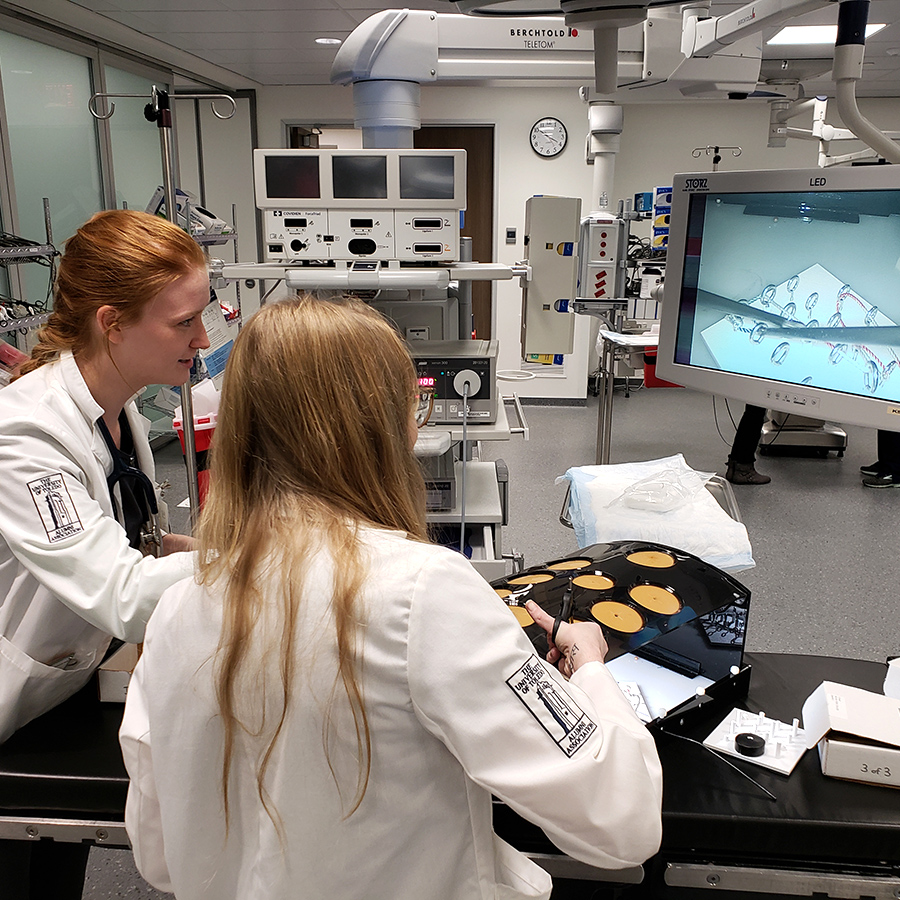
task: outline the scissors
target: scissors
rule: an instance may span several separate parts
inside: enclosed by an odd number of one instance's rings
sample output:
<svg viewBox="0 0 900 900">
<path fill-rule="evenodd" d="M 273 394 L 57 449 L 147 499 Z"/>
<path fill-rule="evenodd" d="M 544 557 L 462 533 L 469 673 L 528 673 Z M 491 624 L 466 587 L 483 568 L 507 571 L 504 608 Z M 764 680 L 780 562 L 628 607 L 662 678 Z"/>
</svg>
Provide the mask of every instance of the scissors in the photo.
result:
<svg viewBox="0 0 900 900">
<path fill-rule="evenodd" d="M 569 622 L 572 614 L 573 602 L 572 596 L 573 590 L 573 585 L 571 577 L 569 583 L 562 600 L 559 611 L 555 619 L 551 634 L 551 639 L 555 645 L 557 635 L 560 625 L 564 622 Z"/>
</svg>

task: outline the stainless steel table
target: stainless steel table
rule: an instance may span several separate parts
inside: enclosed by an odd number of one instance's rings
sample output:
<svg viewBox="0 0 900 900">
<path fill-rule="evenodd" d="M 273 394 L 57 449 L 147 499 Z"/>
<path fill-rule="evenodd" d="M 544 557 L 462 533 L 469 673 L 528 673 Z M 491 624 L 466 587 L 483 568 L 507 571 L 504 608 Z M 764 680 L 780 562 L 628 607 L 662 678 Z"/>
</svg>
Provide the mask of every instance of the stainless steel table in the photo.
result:
<svg viewBox="0 0 900 900">
<path fill-rule="evenodd" d="M 642 351 L 648 347 L 656 347 L 659 340 L 659 334 L 631 335 L 614 332 L 601 329 L 598 335 L 599 367 L 599 397 L 597 443 L 596 448 L 596 465 L 609 464 L 612 427 L 615 362 L 632 352 Z"/>
</svg>

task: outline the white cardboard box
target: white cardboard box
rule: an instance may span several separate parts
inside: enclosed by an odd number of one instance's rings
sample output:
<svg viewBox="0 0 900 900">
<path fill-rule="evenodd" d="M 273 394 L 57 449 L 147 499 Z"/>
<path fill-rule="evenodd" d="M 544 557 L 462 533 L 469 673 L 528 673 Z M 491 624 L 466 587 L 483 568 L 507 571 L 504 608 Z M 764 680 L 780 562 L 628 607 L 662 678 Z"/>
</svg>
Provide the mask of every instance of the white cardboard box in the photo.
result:
<svg viewBox="0 0 900 900">
<path fill-rule="evenodd" d="M 849 686 L 824 681 L 806 700 L 802 709 L 803 725 L 808 737 L 808 748 L 818 744 L 822 773 L 829 776 L 848 780 L 900 787 L 900 700 Z"/>
<path fill-rule="evenodd" d="M 100 702 L 125 703 L 130 678 L 139 658 L 138 646 L 134 644 L 125 644 L 100 666 L 98 673 L 99 690 Z"/>
</svg>

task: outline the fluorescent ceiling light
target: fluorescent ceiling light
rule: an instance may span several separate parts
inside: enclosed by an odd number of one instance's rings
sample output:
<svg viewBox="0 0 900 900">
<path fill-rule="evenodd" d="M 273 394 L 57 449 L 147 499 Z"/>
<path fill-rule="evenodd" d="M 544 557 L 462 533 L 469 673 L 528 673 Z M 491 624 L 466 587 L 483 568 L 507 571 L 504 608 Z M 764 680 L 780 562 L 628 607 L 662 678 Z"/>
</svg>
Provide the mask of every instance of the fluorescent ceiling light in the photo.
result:
<svg viewBox="0 0 900 900">
<path fill-rule="evenodd" d="M 794 45 L 827 44 L 834 45 L 837 37 L 837 25 L 811 25 L 809 26 L 787 26 L 781 29 L 774 37 L 766 42 L 770 45 Z M 867 24 L 866 29 L 866 38 L 870 37 L 886 27 L 886 24 Z"/>
<path fill-rule="evenodd" d="M 342 43 L 341 39 L 324 37 L 320 37 L 315 39 L 315 43 L 322 45 L 339 45 Z"/>
</svg>

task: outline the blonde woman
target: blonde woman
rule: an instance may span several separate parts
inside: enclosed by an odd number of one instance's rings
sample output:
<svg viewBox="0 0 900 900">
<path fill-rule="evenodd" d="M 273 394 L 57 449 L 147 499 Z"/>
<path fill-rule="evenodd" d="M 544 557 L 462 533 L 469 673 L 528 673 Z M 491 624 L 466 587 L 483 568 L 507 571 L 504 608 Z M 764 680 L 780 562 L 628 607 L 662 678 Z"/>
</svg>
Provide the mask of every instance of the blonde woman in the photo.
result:
<svg viewBox="0 0 900 900">
<path fill-rule="evenodd" d="M 125 817 L 139 869 L 151 883 L 183 900 L 318 897 L 412 900 L 447 898 L 546 898 L 552 885 L 546 873 L 492 834 L 491 793 L 537 824 L 566 852 L 595 865 L 614 868 L 639 863 L 658 849 L 662 776 L 653 742 L 601 661 L 606 647 L 597 625 L 561 625 L 552 655 L 572 680 L 539 658 L 510 611 L 461 555 L 426 541 L 423 483 L 414 455 L 416 380 L 409 354 L 385 320 L 359 303 L 300 299 L 264 307 L 243 329 L 229 362 L 213 451 L 211 485 L 200 529 L 200 575 L 166 591 L 151 621 L 141 661 L 131 683 L 120 739 L 132 780 Z M 565 729 L 537 706 L 568 716 Z M 531 611 L 546 629 L 554 624 L 535 606 Z"/>
</svg>

